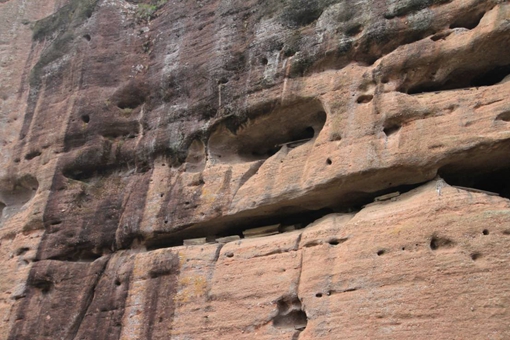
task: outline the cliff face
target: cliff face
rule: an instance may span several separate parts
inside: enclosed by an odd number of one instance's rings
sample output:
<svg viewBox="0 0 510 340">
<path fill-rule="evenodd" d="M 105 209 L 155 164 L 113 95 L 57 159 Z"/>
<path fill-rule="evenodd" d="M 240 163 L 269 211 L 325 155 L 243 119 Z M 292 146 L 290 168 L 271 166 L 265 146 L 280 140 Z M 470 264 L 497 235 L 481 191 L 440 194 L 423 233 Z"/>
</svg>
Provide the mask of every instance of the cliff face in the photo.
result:
<svg viewBox="0 0 510 340">
<path fill-rule="evenodd" d="M 316 0 L 229 0 L 50 0 L 46 1 L 0 0 L 0 267 L 3 273 L 0 282 L 0 339 L 422 339 L 510 339 L 510 126 L 510 4 L 501 0 Z"/>
</svg>

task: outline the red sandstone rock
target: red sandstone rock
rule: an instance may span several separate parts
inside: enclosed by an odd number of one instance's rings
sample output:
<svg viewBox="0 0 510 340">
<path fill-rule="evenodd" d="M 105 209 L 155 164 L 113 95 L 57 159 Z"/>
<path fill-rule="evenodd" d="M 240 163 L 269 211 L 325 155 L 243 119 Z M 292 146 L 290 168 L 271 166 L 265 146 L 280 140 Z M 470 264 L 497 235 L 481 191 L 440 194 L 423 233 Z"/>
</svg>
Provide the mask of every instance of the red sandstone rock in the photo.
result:
<svg viewBox="0 0 510 340">
<path fill-rule="evenodd" d="M 76 0 L 36 2 L 0 0 L 0 264 L 5 276 L 0 281 L 0 339 L 310 339 L 509 338 L 508 237 L 510 136 L 509 131 L 510 7 L 506 1 L 306 1 L 172 1 Z M 245 230 L 278 225 L 278 235 L 213 243 L 220 237 L 250 234 Z M 198 238 L 210 243 L 183 246 L 183 240 Z M 401 195 L 372 203 L 375 198 L 398 191 Z"/>
</svg>

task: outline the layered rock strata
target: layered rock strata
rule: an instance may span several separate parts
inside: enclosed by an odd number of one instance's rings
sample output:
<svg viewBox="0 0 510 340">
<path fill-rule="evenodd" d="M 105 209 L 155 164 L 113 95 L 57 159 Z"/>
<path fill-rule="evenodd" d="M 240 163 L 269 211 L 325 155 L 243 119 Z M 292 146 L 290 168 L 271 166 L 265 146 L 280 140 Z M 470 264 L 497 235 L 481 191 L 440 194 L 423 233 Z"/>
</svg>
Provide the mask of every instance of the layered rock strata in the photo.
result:
<svg viewBox="0 0 510 340">
<path fill-rule="evenodd" d="M 510 98 L 510 4 L 498 0 L 371 1 L 306 0 L 192 1 L 57 0 L 41 3 L 18 0 L 0 0 L 0 140 L 0 249 L 2 270 L 0 305 L 2 339 L 309 339 L 508 338 L 510 329 L 508 269 L 510 218 Z"/>
</svg>

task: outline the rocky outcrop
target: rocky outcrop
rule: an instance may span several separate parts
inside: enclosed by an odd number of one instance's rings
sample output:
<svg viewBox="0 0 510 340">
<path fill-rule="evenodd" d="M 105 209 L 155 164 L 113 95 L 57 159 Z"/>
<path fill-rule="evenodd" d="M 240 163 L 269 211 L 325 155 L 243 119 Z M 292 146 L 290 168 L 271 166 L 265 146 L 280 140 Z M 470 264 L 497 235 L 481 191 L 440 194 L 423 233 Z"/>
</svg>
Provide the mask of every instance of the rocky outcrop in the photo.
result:
<svg viewBox="0 0 510 340">
<path fill-rule="evenodd" d="M 43 4 L 0 0 L 0 66 L 4 81 L 0 86 L 0 227 L 2 270 L 0 307 L 2 339 L 208 339 L 212 338 L 289 339 L 508 338 L 507 259 L 510 186 L 510 102 L 506 95 L 510 85 L 510 5 L 502 0 L 405 1 L 243 1 L 126 1 L 122 0 L 48 1 Z"/>
</svg>

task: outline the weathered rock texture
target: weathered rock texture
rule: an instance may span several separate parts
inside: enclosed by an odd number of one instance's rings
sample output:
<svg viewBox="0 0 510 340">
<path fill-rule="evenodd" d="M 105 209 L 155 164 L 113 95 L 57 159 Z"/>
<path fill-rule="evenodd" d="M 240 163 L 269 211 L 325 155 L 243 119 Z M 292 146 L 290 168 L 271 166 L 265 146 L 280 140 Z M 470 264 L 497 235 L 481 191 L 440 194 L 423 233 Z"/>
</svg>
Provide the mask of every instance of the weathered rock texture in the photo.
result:
<svg viewBox="0 0 510 340">
<path fill-rule="evenodd" d="M 510 4 L 502 0 L 282 0 L 158 0 L 0 0 L 0 269 L 0 339 L 510 339 Z"/>
</svg>

